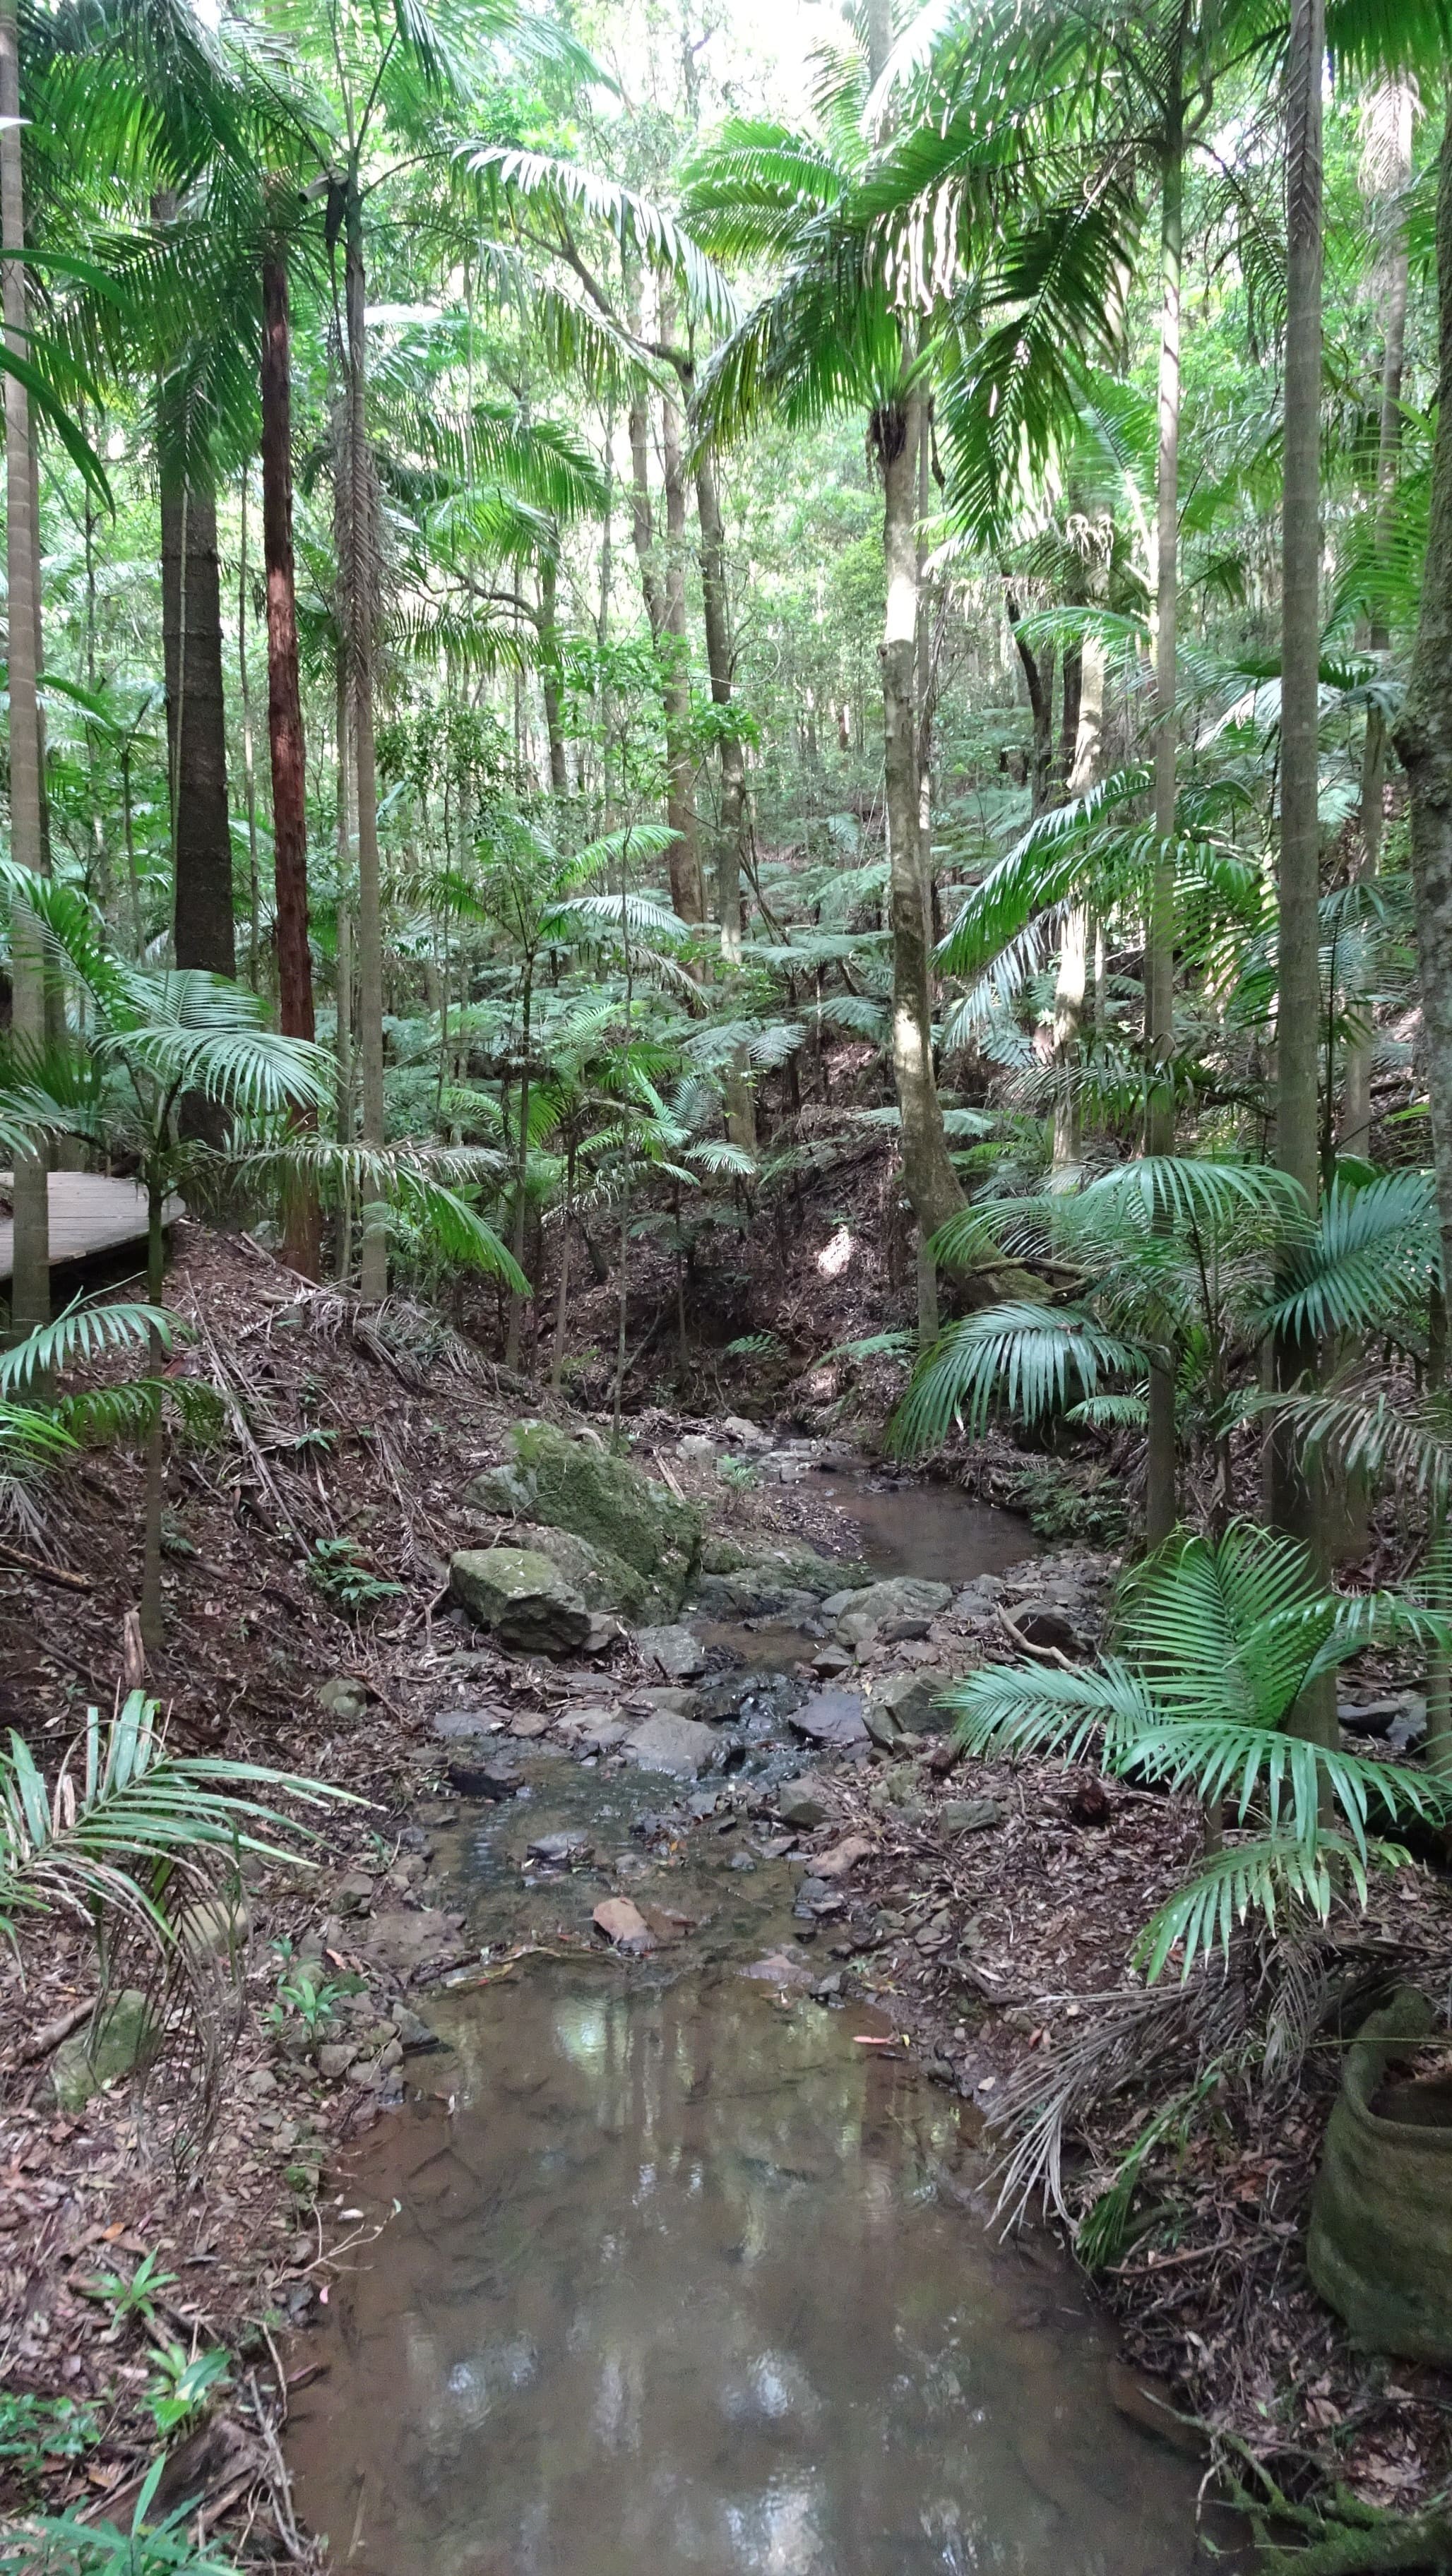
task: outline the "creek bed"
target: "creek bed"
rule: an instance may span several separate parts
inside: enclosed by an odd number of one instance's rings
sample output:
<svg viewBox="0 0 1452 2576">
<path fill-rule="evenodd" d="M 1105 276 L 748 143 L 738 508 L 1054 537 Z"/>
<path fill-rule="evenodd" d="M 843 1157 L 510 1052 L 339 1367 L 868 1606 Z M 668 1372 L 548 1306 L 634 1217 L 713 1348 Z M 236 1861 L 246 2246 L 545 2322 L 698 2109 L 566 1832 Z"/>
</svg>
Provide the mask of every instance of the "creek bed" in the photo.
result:
<svg viewBox="0 0 1452 2576">
<path fill-rule="evenodd" d="M 993 2569 L 1019 2576 L 1183 2576 L 1196 2565 L 1195 2472 L 1113 2411 L 1105 2371 L 1111 2347 L 1068 2263 L 1045 2242 L 998 2245 L 985 2231 L 973 2111 L 920 2079 L 879 2015 L 858 2006 L 826 2011 L 798 1989 L 741 1973 L 797 1934 L 789 1866 L 729 1811 L 653 1844 L 651 1809 L 683 1804 L 677 1784 L 534 1753 L 525 1798 L 461 1810 L 456 1876 L 481 1942 L 582 1931 L 606 1883 L 696 1926 L 675 1946 L 626 1965 L 607 1953 L 523 1961 L 502 1984 L 430 1998 L 445 2052 L 419 2061 L 412 2097 L 350 2160 L 348 2204 L 387 2224 L 340 2280 L 306 2355 L 329 2366 L 297 2399 L 288 2445 L 300 2511 L 356 2576 L 911 2576 Z M 1023 1525 L 952 1494 L 876 1493 L 860 1517 L 882 1570 L 973 1576 L 1025 1555 Z M 531 1880 L 526 1846 L 544 1833 L 587 1831 L 596 1865 Z"/>
</svg>

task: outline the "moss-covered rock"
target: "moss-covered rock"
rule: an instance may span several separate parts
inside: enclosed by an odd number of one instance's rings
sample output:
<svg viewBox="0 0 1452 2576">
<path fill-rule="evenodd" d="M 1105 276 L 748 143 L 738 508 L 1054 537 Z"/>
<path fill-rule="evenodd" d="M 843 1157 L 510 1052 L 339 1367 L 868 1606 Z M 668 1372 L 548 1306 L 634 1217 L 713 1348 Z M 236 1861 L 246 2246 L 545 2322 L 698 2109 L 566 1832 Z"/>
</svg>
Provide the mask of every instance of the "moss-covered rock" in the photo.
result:
<svg viewBox="0 0 1452 2576">
<path fill-rule="evenodd" d="M 135 2072 L 143 2063 L 156 2026 L 152 2001 L 141 1989 L 121 1989 L 107 2004 L 98 2023 L 78 2032 L 59 2046 L 52 2061 L 51 2082 L 57 2106 L 64 2112 L 76 2113 L 105 2084 Z"/>
<path fill-rule="evenodd" d="M 512 1498 L 508 1507 L 525 1513 L 534 1523 L 571 1533 L 631 1567 L 657 1589 L 667 1616 L 677 1610 L 701 1554 L 702 1516 L 696 1508 L 678 1503 L 634 1464 L 591 1442 L 575 1441 L 552 1425 L 532 1420 L 513 1425 L 514 1469 L 492 1469 L 468 1487 L 463 1500 L 477 1508 L 497 1510 L 506 1491 Z"/>
<path fill-rule="evenodd" d="M 666 1595 L 618 1555 L 567 1530 L 530 1523 L 520 1527 L 517 1534 L 523 1547 L 548 1556 L 590 1609 L 615 1615 L 633 1623 L 649 1622 L 666 1616 Z"/>
<path fill-rule="evenodd" d="M 450 1562 L 450 1588 L 452 1595 L 478 1623 L 493 1630 L 503 1643 L 523 1652 L 557 1655 L 577 1652 L 590 1635 L 591 1613 L 584 1600 L 549 1557 L 534 1549 L 499 1548 L 456 1552 Z"/>
</svg>

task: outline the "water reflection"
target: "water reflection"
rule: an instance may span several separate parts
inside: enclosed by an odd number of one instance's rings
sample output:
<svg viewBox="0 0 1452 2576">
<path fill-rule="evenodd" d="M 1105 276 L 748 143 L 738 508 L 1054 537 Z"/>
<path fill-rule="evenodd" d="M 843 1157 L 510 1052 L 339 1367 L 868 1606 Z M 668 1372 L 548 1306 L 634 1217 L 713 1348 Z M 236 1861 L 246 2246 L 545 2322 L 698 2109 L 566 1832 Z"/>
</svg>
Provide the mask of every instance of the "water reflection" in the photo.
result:
<svg viewBox="0 0 1452 2576">
<path fill-rule="evenodd" d="M 331 2371 L 301 2397 L 291 2453 L 304 2511 L 359 2576 L 837 2576 L 1001 2569 L 1017 2576 L 1178 2576 L 1195 2564 L 1192 2475 L 1114 2417 L 1102 2392 L 1103 2349 L 1062 2273 L 992 2249 L 972 2219 L 924 2186 L 960 2154 L 952 2104 L 851 2040 L 865 2016 L 780 2008 L 765 1990 L 731 1977 L 583 1991 L 575 1967 L 458 2006 L 454 2117 L 428 2103 L 383 2126 L 370 2143 L 362 2189 L 403 2208 L 360 2271 L 339 2284 L 327 2337 Z"/>
</svg>

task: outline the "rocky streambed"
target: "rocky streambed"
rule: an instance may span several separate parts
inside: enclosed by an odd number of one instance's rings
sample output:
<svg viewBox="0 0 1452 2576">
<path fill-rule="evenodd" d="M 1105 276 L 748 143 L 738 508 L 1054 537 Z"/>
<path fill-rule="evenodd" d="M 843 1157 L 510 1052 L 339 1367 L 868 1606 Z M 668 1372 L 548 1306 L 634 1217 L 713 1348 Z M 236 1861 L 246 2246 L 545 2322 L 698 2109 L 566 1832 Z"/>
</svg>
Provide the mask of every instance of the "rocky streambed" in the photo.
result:
<svg viewBox="0 0 1452 2576">
<path fill-rule="evenodd" d="M 951 1492 L 873 1483 L 849 1460 L 801 1447 L 758 1449 L 757 1474 L 831 1495 L 858 1526 L 865 1562 L 773 1539 L 704 1543 L 683 1489 L 633 1497 L 655 1521 L 656 1559 L 637 1526 L 614 1548 L 594 1511 L 619 1462 L 586 1458 L 587 1503 L 565 1493 L 553 1447 L 527 1430 L 512 1466 L 473 1497 L 497 1544 L 458 1550 L 426 1673 L 444 1793 L 420 1806 L 438 1945 L 423 2011 L 441 2046 L 390 2079 L 405 2098 L 339 2177 L 369 2250 L 335 2278 L 328 2318 L 306 2340 L 322 2371 L 297 2404 L 290 2453 L 301 2508 L 347 2566 L 388 2576 L 485 2569 L 557 2576 L 653 2568 L 844 2576 L 976 2566 L 1171 2576 L 1195 2561 L 1194 2474 L 1117 2412 L 1111 2349 L 1066 2264 L 1044 2244 L 995 2249 L 985 2232 L 975 2095 L 991 2076 L 938 2050 L 930 2086 L 897 2004 L 899 1958 L 927 1970 L 954 1933 L 930 1880 L 921 1924 L 882 1885 L 901 1840 L 927 1825 L 963 1850 L 1013 1832 L 1010 1801 L 978 1785 L 955 1797 L 939 1694 L 958 1673 L 1037 1627 L 1053 1653 L 1085 1651 L 1109 1570 L 1032 1559 L 1023 1526 Z M 576 1633 L 522 1677 L 499 1651 L 558 1617 Z M 595 1520 L 557 1548 L 541 1509 Z M 651 1588 L 630 1626 L 621 1564 Z"/>
</svg>

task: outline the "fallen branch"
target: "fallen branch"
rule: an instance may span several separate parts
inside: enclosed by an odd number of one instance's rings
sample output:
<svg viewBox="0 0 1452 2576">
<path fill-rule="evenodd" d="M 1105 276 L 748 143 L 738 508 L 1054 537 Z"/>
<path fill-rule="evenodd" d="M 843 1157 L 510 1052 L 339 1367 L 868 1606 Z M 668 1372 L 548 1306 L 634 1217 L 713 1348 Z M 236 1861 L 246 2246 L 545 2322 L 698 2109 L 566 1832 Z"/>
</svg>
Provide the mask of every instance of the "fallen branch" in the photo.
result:
<svg viewBox="0 0 1452 2576">
<path fill-rule="evenodd" d="M 93 2000 L 88 2000 L 70 2008 L 44 2025 L 18 2046 L 4 2071 L 10 2072 L 29 2064 L 48 2054 L 91 2017 L 95 2007 Z"/>
<path fill-rule="evenodd" d="M 72 1569 L 55 1565 L 29 1555 L 5 1542 L 0 1542 L 0 1558 L 57 1587 L 88 1593 L 94 1589 L 92 1578 Z"/>
</svg>

